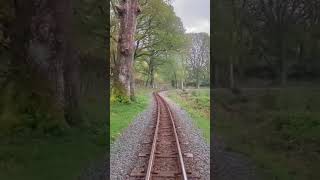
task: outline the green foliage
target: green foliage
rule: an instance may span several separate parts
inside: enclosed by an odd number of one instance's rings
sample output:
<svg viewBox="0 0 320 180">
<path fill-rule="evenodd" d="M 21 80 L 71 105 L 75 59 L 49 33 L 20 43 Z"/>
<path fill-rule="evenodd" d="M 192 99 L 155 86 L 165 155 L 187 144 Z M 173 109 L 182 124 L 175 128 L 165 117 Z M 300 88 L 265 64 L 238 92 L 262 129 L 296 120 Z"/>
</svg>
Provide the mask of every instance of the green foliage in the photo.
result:
<svg viewBox="0 0 320 180">
<path fill-rule="evenodd" d="M 76 47 L 80 49 L 81 53 L 86 54 L 91 54 L 96 57 L 105 58 L 106 54 L 105 55 L 106 49 L 105 51 L 106 46 L 105 41 L 107 33 L 106 22 L 106 15 L 109 10 L 107 8 L 107 4 L 110 1 L 92 0 L 73 0 L 74 7 L 73 24 L 73 43 Z"/>
<path fill-rule="evenodd" d="M 37 133 L 33 132 L 25 133 L 26 126 L 20 126 L 24 129 L 24 133 L 17 133 L 10 136 L 0 136 L 0 165 L 0 179 L 5 179 L 18 180 L 22 179 L 31 180 L 55 179 L 68 180 L 75 180 L 89 168 L 92 164 L 96 164 L 103 161 L 105 157 L 108 144 L 106 138 L 106 121 L 107 117 L 105 97 L 103 93 L 97 93 L 96 89 L 90 96 L 82 96 L 81 103 L 81 115 L 85 123 L 76 128 L 70 128 L 66 129 L 62 132 L 51 132 L 45 135 L 41 132 Z M 26 115 L 30 117 L 31 124 L 35 121 L 34 116 Z M 43 125 L 47 126 L 48 121 L 43 121 Z M 40 110 L 38 117 L 43 117 Z M 38 121 L 42 120 L 37 118 Z"/>
<path fill-rule="evenodd" d="M 99 162 L 105 157 L 106 151 L 105 145 L 95 141 L 100 137 L 85 130 L 76 130 L 78 131 L 70 132 L 62 137 L 46 137 L 32 139 L 28 137 L 11 138 L 10 141 L 2 139 L 0 144 L 2 148 L 0 150 L 0 178 L 3 179 L 18 180 L 22 179 L 31 180 L 41 180 L 45 179 L 52 180 L 56 179 L 67 180 L 76 180 L 94 161 Z"/>
<path fill-rule="evenodd" d="M 183 49 L 185 49 L 187 45 L 187 40 L 184 33 L 184 28 L 180 18 L 176 16 L 172 6 L 166 2 L 162 0 L 152 0 L 154 1 L 149 1 L 144 5 L 142 7 L 142 13 L 138 17 L 138 21 L 136 35 L 135 37 L 138 45 L 135 56 L 135 68 L 139 78 L 143 80 L 154 78 L 156 74 L 161 77 L 157 77 L 156 81 L 166 80 L 166 77 L 162 77 L 162 74 L 159 70 L 163 68 L 168 64 L 173 64 L 172 62 L 177 59 L 176 56 L 182 53 Z M 177 69 L 174 71 L 178 71 Z"/>
<path fill-rule="evenodd" d="M 110 142 L 113 142 L 121 133 L 134 119 L 138 114 L 144 110 L 150 102 L 150 96 L 151 98 L 150 90 L 146 89 L 139 89 L 137 92 L 136 97 L 136 101 L 129 104 L 120 103 L 116 102 L 111 102 L 110 111 L 110 126 L 111 124 L 110 131 Z"/>
<path fill-rule="evenodd" d="M 169 91 L 168 93 L 168 97 L 173 100 L 186 110 L 193 119 L 195 124 L 202 132 L 208 143 L 210 143 L 210 97 L 209 90 L 207 89 L 202 89 L 200 90 L 187 90 L 187 92 L 179 91 Z"/>
<path fill-rule="evenodd" d="M 7 50 L 10 46 L 11 41 L 10 32 L 11 34 L 11 30 L 10 28 L 13 22 L 14 16 L 13 2 L 2 0 L 0 0 L 0 56 L 7 51 Z"/>
<path fill-rule="evenodd" d="M 64 120 L 64 116 L 63 112 L 52 103 L 52 99 L 48 96 L 44 96 L 39 92 L 37 92 L 35 87 L 29 86 L 22 86 L 12 83 L 4 88 L 1 94 L 2 95 L 1 108 L 1 116 L 0 123 L 2 124 L 1 129 L 1 134 L 27 133 L 34 132 L 46 134 L 60 134 L 66 127 Z"/>
<path fill-rule="evenodd" d="M 135 79 L 139 81 L 141 85 L 144 80 L 146 85 L 153 86 L 154 82 L 159 83 L 167 83 L 172 82 L 177 85 L 178 83 L 185 82 L 189 73 L 185 61 L 188 55 L 188 49 L 190 46 L 190 40 L 187 36 L 181 20 L 175 13 L 171 3 L 163 0 L 153 0 L 149 1 L 140 2 L 142 6 L 141 9 L 142 10 L 138 17 L 135 39 L 137 45 L 134 58 Z M 119 26 L 119 21 L 115 11 L 115 5 L 119 2 L 114 0 L 115 1 L 111 1 L 111 34 L 110 38 L 111 46 L 110 44 L 111 54 L 110 58 L 111 70 L 111 75 L 113 75 L 113 67 L 115 66 L 117 59 L 117 46 Z M 209 75 L 206 72 L 205 76 L 207 84 Z M 209 63 L 205 69 L 209 71 Z M 117 97 L 113 97 L 113 101 L 117 99 Z M 209 42 L 209 37 L 207 39 Z"/>
<path fill-rule="evenodd" d="M 184 80 L 186 77 L 186 73 L 184 72 L 185 68 L 183 62 L 182 62 L 183 60 L 179 55 L 178 53 L 172 53 L 166 63 L 161 66 L 160 65 L 159 73 L 160 77 L 159 80 L 161 80 L 165 82 L 169 82 L 173 80 L 176 81 L 180 80 Z"/>
<path fill-rule="evenodd" d="M 216 106 L 216 127 L 217 135 L 222 136 L 230 150 L 244 153 L 255 161 L 265 179 L 275 178 L 282 179 L 318 179 L 320 174 L 313 170 L 320 167 L 318 160 L 320 156 L 317 150 L 320 146 L 320 138 L 319 134 L 320 128 L 320 114 L 314 107 L 320 106 L 319 89 L 305 88 L 286 88 L 284 89 L 242 89 L 242 95 L 236 95 L 224 90 L 218 90 L 214 91 Z M 247 100 L 242 101 L 243 97 Z"/>
<path fill-rule="evenodd" d="M 14 133 L 18 132 L 27 134 L 31 133 L 56 134 L 60 134 L 67 129 L 63 109 L 53 102 L 49 86 L 46 80 L 38 80 L 42 79 L 26 66 L 26 64 L 21 63 L 21 67 L 10 67 L 6 64 L 13 64 L 8 62 L 12 61 L 13 44 L 7 47 L 2 46 L 4 41 L 15 39 L 15 35 L 12 30 L 15 18 L 14 15 L 14 2 L 5 1 L 0 1 L 1 6 L 0 11 L 0 57 L 7 60 L 0 63 L 1 79 L 0 84 L 2 89 L 0 95 L 1 104 L 0 111 L 0 134 Z M 104 61 L 105 53 L 105 46 L 104 42 L 106 33 L 105 22 L 106 5 L 107 1 L 87 0 L 76 0 L 72 2 L 73 4 L 72 35 L 71 39 L 73 48 L 79 50 L 80 56 L 87 56 L 86 63 L 81 62 L 82 66 L 91 67 L 95 63 L 94 58 L 99 57 L 101 61 Z M 93 69 L 88 69 L 94 73 L 85 72 L 80 75 L 86 78 L 90 75 L 96 73 L 93 79 L 98 82 L 97 70 L 101 72 L 101 65 Z M 81 113 L 75 112 L 71 112 L 77 116 Z M 97 88 L 102 88 L 99 86 L 94 86 Z M 80 116 L 78 119 L 80 123 Z"/>
<path fill-rule="evenodd" d="M 259 97 L 260 98 L 259 101 L 260 101 L 262 106 L 266 109 L 270 110 L 272 109 L 276 109 L 277 107 L 277 98 L 274 94 L 270 93 L 266 93 L 266 94 Z"/>
<path fill-rule="evenodd" d="M 207 86 L 209 85 L 210 77 L 209 78 L 210 70 L 210 38 L 209 34 L 205 33 L 201 32 L 203 33 L 191 33 L 187 34 L 188 37 L 191 43 L 190 42 L 189 49 L 187 59 L 187 69 L 189 73 L 188 74 L 188 79 L 190 83 L 194 83 L 197 85 L 201 85 L 201 82 L 204 81 L 208 82 Z"/>
<path fill-rule="evenodd" d="M 117 86 L 113 86 L 111 91 L 111 95 L 110 100 L 112 103 L 118 102 L 119 103 L 129 104 L 131 101 L 130 102 L 130 97 L 127 95 L 126 95 L 125 91 L 120 88 L 117 88 Z"/>
<path fill-rule="evenodd" d="M 106 145 L 106 104 L 105 93 L 101 96 L 100 91 L 105 92 L 104 79 L 100 82 L 99 73 L 105 67 L 95 61 L 99 57 L 97 61 L 104 62 L 105 56 L 106 20 L 106 1 L 92 0 L 73 0 L 73 18 L 71 43 L 74 49 L 79 50 L 82 66 L 86 71 L 82 71 L 81 76 L 85 78 L 81 79 L 86 88 L 86 92 L 81 94 L 80 113 L 84 122 L 75 127 L 70 128 L 66 125 L 62 108 L 53 103 L 51 92 L 46 81 L 40 81 L 41 77 L 37 76 L 21 62 L 20 66 L 11 67 L 7 66 L 11 60 L 13 49 L 11 40 L 16 38 L 14 33 L 14 2 L 0 0 L 0 54 L 1 60 L 0 64 L 1 78 L 0 84 L 1 88 L 0 97 L 0 179 L 7 179 L 18 180 L 22 179 L 39 180 L 47 179 L 76 180 L 91 163 L 99 161 L 105 157 Z M 95 83 L 84 83 L 86 78 Z M 87 88 L 87 84 L 94 85 L 94 87 Z M 94 88 L 94 92 L 86 93 Z M 88 98 L 88 94 L 93 95 Z M 81 58 L 85 56 L 90 58 Z"/>
<path fill-rule="evenodd" d="M 274 84 L 285 83 L 287 79 L 293 82 L 299 80 L 316 80 L 319 76 L 318 70 L 320 66 L 316 59 L 319 59 L 319 54 L 313 49 L 319 49 L 318 38 L 312 35 L 319 31 L 317 23 L 308 19 L 317 18 L 318 15 L 311 9 L 320 7 L 320 2 L 315 2 L 293 1 L 279 1 L 275 0 L 261 1 L 251 1 L 218 0 L 214 2 L 213 28 L 213 39 L 214 47 L 213 52 L 215 68 L 217 75 L 217 81 L 218 86 L 227 87 L 231 78 L 229 76 L 231 62 L 234 66 L 234 79 L 238 86 L 248 87 L 248 80 L 256 78 L 256 82 L 249 83 L 249 86 L 260 86 L 259 82 L 269 82 Z M 309 9 L 296 10 L 296 13 L 292 14 L 290 8 L 290 3 L 297 3 L 296 7 L 314 7 Z"/>
</svg>

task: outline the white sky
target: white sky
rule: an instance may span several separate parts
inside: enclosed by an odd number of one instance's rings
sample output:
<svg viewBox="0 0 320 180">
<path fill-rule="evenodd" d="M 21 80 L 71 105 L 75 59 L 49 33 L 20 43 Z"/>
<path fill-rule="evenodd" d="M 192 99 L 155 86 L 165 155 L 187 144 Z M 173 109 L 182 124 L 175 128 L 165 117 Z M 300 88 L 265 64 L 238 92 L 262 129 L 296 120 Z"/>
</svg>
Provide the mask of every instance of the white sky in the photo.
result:
<svg viewBox="0 0 320 180">
<path fill-rule="evenodd" d="M 194 32 L 205 32 L 209 34 L 210 34 L 210 0 L 173 0 L 173 4 L 174 10 L 176 13 L 178 17 L 180 17 L 183 23 L 187 33 Z"/>
</svg>

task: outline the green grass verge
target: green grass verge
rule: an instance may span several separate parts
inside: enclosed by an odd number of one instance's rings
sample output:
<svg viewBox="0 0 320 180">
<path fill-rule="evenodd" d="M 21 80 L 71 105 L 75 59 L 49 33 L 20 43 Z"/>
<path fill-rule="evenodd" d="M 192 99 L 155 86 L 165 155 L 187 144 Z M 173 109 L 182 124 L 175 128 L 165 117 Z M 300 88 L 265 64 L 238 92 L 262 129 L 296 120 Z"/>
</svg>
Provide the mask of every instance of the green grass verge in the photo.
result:
<svg viewBox="0 0 320 180">
<path fill-rule="evenodd" d="M 197 89 L 193 90 L 188 90 L 185 92 L 178 90 L 168 91 L 168 97 L 185 109 L 192 118 L 197 126 L 202 132 L 204 136 L 208 143 L 210 143 L 210 93 L 209 89 L 203 89 L 195 90 Z"/>
<path fill-rule="evenodd" d="M 228 150 L 245 154 L 255 162 L 262 176 L 266 179 L 297 180 L 313 180 L 320 179 L 320 172 L 316 169 L 320 169 L 320 150 L 320 115 L 318 108 L 320 105 L 320 93 L 319 89 L 303 88 L 288 88 L 284 89 L 247 89 L 238 94 L 234 94 L 227 90 L 213 90 L 216 106 L 216 133 L 223 138 L 227 146 Z"/>
<path fill-rule="evenodd" d="M 28 180 L 57 180 L 55 179 L 64 180 L 76 180 L 81 173 L 89 164 L 92 161 L 102 158 L 105 151 L 105 146 L 95 142 L 94 138 L 91 139 L 82 133 L 78 132 L 67 137 L 59 138 L 54 137 L 42 139 L 32 139 L 34 140 L 20 138 L 17 142 L 1 143 L 0 158 L 0 175 L 1 179 L 19 180 L 23 179 Z"/>
<path fill-rule="evenodd" d="M 90 164 L 90 163 L 105 157 L 107 147 L 106 140 L 105 122 L 106 122 L 105 100 L 98 100 L 98 98 L 89 98 L 83 104 L 87 105 L 83 107 L 82 106 L 83 118 L 86 123 L 81 127 L 67 130 L 58 136 L 52 136 L 40 134 L 25 134 L 7 137 L 6 135 L 0 138 L 0 179 L 9 180 L 45 180 L 76 180 Z"/>
<path fill-rule="evenodd" d="M 113 143 L 115 139 L 119 136 L 124 129 L 128 127 L 128 126 L 134 119 L 139 113 L 146 109 L 146 108 L 150 101 L 151 100 L 149 95 L 150 95 L 151 90 L 147 89 L 137 89 L 136 92 L 136 102 L 132 102 L 128 104 L 118 103 L 112 103 L 110 106 L 110 142 Z"/>
</svg>

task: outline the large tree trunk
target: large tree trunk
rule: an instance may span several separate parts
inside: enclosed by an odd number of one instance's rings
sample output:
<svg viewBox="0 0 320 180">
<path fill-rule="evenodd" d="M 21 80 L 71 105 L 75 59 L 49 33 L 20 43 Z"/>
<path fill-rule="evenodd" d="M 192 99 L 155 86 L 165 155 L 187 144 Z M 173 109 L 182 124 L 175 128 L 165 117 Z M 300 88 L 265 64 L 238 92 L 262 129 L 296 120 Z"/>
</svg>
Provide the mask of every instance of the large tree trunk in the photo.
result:
<svg viewBox="0 0 320 180">
<path fill-rule="evenodd" d="M 79 54 L 75 52 L 69 51 L 73 54 L 69 56 L 70 58 L 66 61 L 65 62 L 65 69 L 64 73 L 65 81 L 65 99 L 66 103 L 65 112 L 65 118 L 69 125 L 76 125 L 80 123 L 81 121 L 79 105 L 80 93 L 80 67 Z"/>
<path fill-rule="evenodd" d="M 120 29 L 118 43 L 118 56 L 117 62 L 115 65 L 114 83 L 113 90 L 114 95 L 118 98 L 129 100 L 131 95 L 134 83 L 130 82 L 134 80 L 133 73 L 133 63 L 135 47 L 134 42 L 134 36 L 136 28 L 137 18 L 138 13 L 139 14 L 140 10 L 138 4 L 138 0 L 121 0 L 120 6 L 116 6 L 120 21 Z"/>
<path fill-rule="evenodd" d="M 80 112 L 79 108 L 80 90 L 80 66 L 79 53 L 72 49 L 71 39 L 72 15 L 72 6 L 71 0 L 54 0 L 55 17 L 57 22 L 57 40 L 61 42 L 61 47 L 59 57 L 61 57 L 61 61 L 62 67 L 60 66 L 58 76 L 62 87 L 60 93 L 64 93 L 64 113 L 65 119 L 69 125 L 74 125 L 80 123 Z"/>
<path fill-rule="evenodd" d="M 132 75 L 129 77 L 131 77 L 130 84 L 130 98 L 133 102 L 134 101 L 136 100 L 135 95 L 135 87 L 134 89 L 135 85 L 135 82 L 134 77 L 132 72 Z"/>
<path fill-rule="evenodd" d="M 79 87 L 70 84 L 76 83 L 76 73 L 80 71 L 73 69 L 77 67 L 73 62 L 65 63 L 72 59 L 70 50 L 71 48 L 70 40 L 71 30 L 71 17 L 72 11 L 71 4 L 71 0 L 46 0 L 40 1 L 32 0 L 30 1 L 20 0 L 15 1 L 17 20 L 17 34 L 16 44 L 22 44 L 15 46 L 15 53 L 21 52 L 18 54 L 13 62 L 19 62 L 26 66 L 23 71 L 28 78 L 29 76 L 28 83 L 31 84 L 32 94 L 36 93 L 39 98 L 47 101 L 50 106 L 48 110 L 55 119 L 65 120 L 65 117 L 69 110 L 65 109 L 73 109 L 74 103 L 69 102 L 69 98 L 65 99 L 68 93 L 68 97 L 75 96 L 74 92 L 79 90 Z M 78 99 L 77 95 L 71 99 L 74 101 Z M 72 92 L 66 93 L 66 87 L 67 90 L 72 89 Z M 71 68 L 70 73 L 65 70 Z M 65 72 L 68 74 L 65 78 Z M 73 104 L 72 107 L 68 105 Z"/>
<path fill-rule="evenodd" d="M 31 9 L 33 8 L 31 3 L 25 0 L 16 0 L 15 2 L 14 0 L 15 12 L 16 20 L 15 21 L 13 31 L 13 41 L 12 45 L 13 49 L 12 58 L 10 65 L 10 69 L 11 69 L 9 78 L 15 81 L 24 81 L 25 73 L 26 73 L 27 61 L 27 57 L 26 59 L 28 52 L 26 47 L 25 47 L 30 39 L 31 33 L 30 25 L 32 20 L 32 13 Z"/>
</svg>

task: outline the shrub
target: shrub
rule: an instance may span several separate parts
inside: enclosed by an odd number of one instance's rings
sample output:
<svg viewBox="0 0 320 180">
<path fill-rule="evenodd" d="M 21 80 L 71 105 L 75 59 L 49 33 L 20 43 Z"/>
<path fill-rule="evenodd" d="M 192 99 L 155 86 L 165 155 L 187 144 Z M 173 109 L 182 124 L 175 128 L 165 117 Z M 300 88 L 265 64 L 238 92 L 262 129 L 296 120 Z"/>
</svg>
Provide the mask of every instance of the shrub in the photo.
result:
<svg viewBox="0 0 320 180">
<path fill-rule="evenodd" d="M 259 100 L 261 105 L 262 105 L 263 108 L 268 109 L 272 109 L 276 108 L 277 103 L 277 99 L 275 95 L 271 94 L 267 93 L 269 94 L 267 94 L 260 96 Z"/>
</svg>

